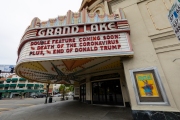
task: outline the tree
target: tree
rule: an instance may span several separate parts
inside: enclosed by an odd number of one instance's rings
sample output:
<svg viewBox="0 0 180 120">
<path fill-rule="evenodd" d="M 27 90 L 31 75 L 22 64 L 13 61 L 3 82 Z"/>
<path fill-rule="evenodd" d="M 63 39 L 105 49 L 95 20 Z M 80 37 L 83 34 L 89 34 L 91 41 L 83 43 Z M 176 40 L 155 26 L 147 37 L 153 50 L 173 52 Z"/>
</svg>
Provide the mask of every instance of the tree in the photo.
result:
<svg viewBox="0 0 180 120">
<path fill-rule="evenodd" d="M 62 94 L 63 98 L 62 98 L 64 101 L 64 97 L 66 93 L 71 92 L 75 89 L 74 88 L 73 85 L 67 85 L 61 84 L 59 88 L 59 92 Z"/>
<path fill-rule="evenodd" d="M 75 91 L 74 90 L 74 86 L 72 85 L 70 85 L 69 90 L 71 92 Z"/>
<path fill-rule="evenodd" d="M 59 88 L 59 92 L 62 94 L 63 98 L 62 98 L 64 101 L 64 97 L 66 93 L 66 86 L 63 84 L 61 84 Z"/>
</svg>

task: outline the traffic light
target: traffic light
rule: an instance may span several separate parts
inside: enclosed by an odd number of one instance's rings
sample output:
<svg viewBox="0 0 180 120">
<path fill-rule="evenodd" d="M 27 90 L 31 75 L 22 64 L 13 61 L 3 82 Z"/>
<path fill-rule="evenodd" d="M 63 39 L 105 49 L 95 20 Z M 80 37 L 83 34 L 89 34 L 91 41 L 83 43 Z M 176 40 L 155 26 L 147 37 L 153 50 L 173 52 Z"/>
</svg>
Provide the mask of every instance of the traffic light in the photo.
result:
<svg viewBox="0 0 180 120">
<path fill-rule="evenodd" d="M 10 73 L 14 73 L 14 68 L 11 68 L 11 69 Z"/>
<path fill-rule="evenodd" d="M 0 70 L 0 75 L 2 72 L 2 70 Z M 0 76 L 0 80 L 2 77 L 3 76 Z"/>
</svg>

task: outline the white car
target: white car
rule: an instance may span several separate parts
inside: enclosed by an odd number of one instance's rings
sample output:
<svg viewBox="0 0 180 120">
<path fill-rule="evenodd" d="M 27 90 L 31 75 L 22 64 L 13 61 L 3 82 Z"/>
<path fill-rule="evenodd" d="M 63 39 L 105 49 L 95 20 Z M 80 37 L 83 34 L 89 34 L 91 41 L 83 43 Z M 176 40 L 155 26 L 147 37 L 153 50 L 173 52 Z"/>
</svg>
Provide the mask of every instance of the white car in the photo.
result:
<svg viewBox="0 0 180 120">
<path fill-rule="evenodd" d="M 61 95 L 62 94 L 58 94 L 54 95 L 54 97 L 60 97 Z"/>
</svg>

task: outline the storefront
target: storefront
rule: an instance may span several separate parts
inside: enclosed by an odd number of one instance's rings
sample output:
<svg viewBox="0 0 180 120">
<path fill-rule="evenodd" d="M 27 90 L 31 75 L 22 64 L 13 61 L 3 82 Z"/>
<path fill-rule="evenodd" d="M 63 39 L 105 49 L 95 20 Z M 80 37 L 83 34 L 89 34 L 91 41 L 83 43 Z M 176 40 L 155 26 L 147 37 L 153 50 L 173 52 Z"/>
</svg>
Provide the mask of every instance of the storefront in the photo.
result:
<svg viewBox="0 0 180 120">
<path fill-rule="evenodd" d="M 110 80 L 95 82 L 92 83 L 92 103 L 95 104 L 114 105 L 124 106 L 124 103 L 121 89 L 120 84 L 120 83 L 119 79 L 115 79 L 117 80 Z"/>
<path fill-rule="evenodd" d="M 81 102 L 85 102 L 86 100 L 86 84 L 82 84 L 81 86 L 80 84 L 80 100 Z"/>
</svg>

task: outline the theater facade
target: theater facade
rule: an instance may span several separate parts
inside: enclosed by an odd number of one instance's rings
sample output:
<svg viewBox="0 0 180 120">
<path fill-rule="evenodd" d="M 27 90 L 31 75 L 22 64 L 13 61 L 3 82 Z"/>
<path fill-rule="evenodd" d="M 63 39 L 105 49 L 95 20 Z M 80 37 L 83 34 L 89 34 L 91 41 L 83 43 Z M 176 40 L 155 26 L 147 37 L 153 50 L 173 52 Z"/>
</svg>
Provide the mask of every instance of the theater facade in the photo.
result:
<svg viewBox="0 0 180 120">
<path fill-rule="evenodd" d="M 179 119 L 180 103 L 179 88 L 180 82 L 179 80 L 180 60 L 178 56 L 180 56 L 180 45 L 178 40 L 175 36 L 167 18 L 168 11 L 173 1 L 169 0 L 87 0 L 83 0 L 78 14 L 69 10 L 66 15 L 50 19 L 46 21 L 42 21 L 37 17 L 34 18 L 22 37 L 18 50 L 18 57 L 15 72 L 20 76 L 27 79 L 43 83 L 60 84 L 74 84 L 75 88 L 74 97 L 82 102 L 91 104 L 110 105 L 124 107 L 131 107 L 134 119 L 139 120 L 165 118 L 170 118 Z"/>
</svg>

